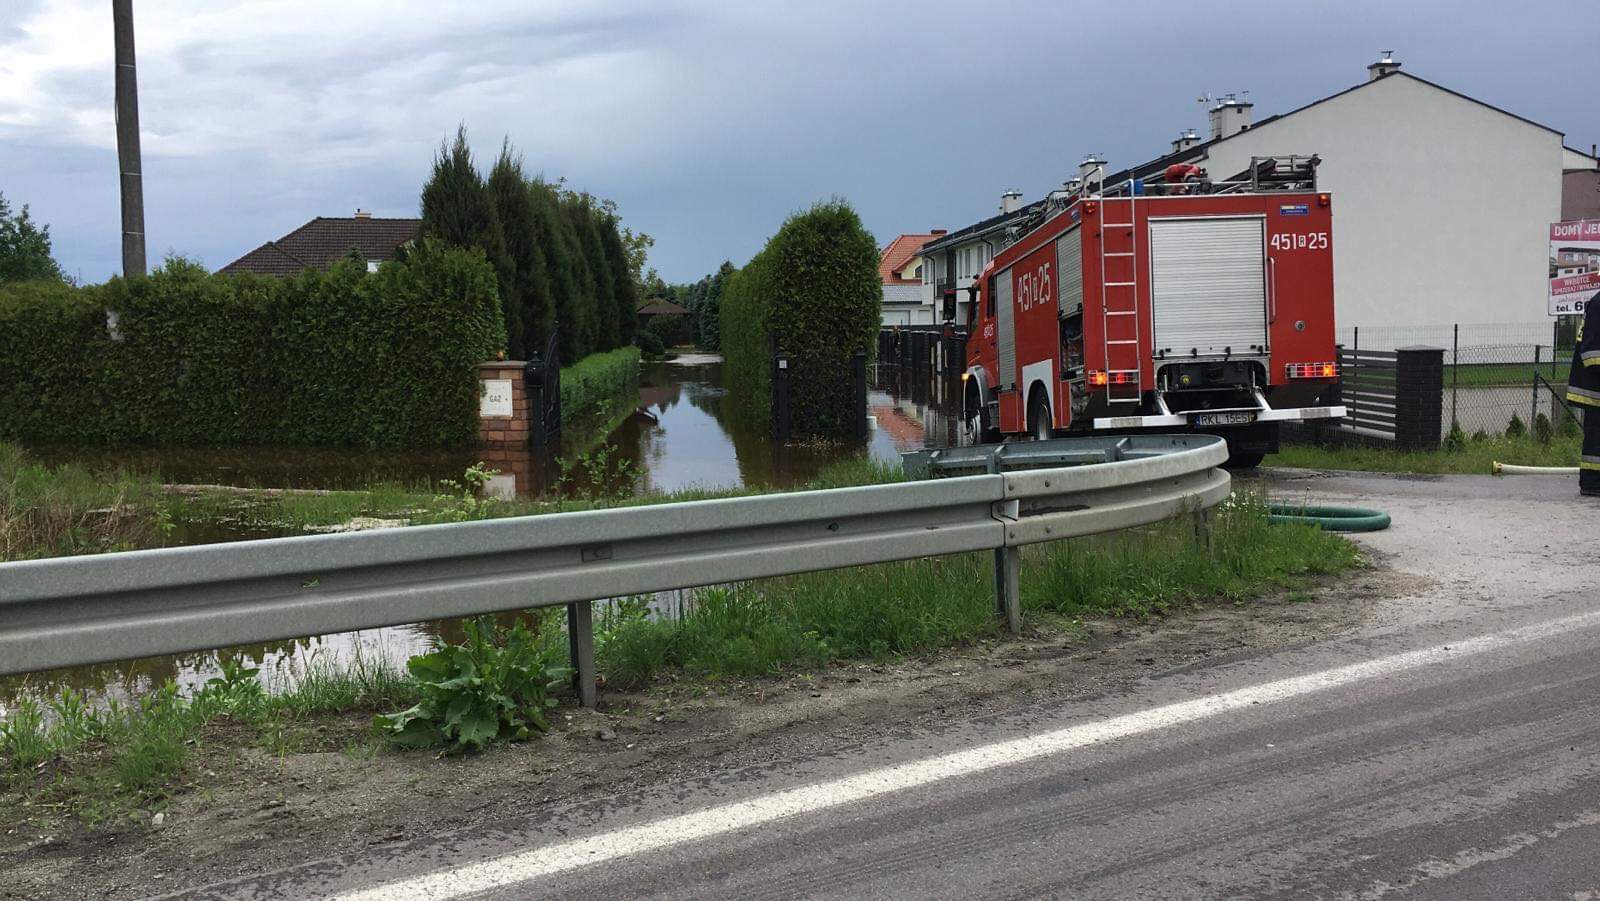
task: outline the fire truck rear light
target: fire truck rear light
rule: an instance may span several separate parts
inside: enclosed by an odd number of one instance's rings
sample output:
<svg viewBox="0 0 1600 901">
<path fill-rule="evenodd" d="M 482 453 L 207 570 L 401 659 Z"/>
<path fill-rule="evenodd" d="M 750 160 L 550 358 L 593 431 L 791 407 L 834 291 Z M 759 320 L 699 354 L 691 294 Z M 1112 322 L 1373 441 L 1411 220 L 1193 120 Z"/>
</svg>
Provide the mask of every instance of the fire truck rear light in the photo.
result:
<svg viewBox="0 0 1600 901">
<path fill-rule="evenodd" d="M 1287 377 L 1292 379 L 1301 378 L 1330 378 L 1338 376 L 1338 369 L 1336 363 L 1330 362 L 1320 363 L 1295 363 L 1287 364 Z"/>
<path fill-rule="evenodd" d="M 1088 374 L 1088 381 L 1091 386 L 1104 386 L 1108 384 L 1108 377 L 1106 372 L 1102 371 L 1091 370 Z"/>
<path fill-rule="evenodd" d="M 1133 380 L 1131 373 L 1118 371 L 1110 374 L 1112 384 L 1130 384 Z"/>
<path fill-rule="evenodd" d="M 1331 200 L 1330 195 L 1326 193 L 1322 193 L 1318 195 L 1317 202 L 1319 207 L 1329 207 Z"/>
<path fill-rule="evenodd" d="M 1095 212 L 1097 208 L 1096 202 L 1092 201 L 1088 201 L 1083 204 L 1083 210 L 1085 214 L 1091 214 Z"/>
</svg>

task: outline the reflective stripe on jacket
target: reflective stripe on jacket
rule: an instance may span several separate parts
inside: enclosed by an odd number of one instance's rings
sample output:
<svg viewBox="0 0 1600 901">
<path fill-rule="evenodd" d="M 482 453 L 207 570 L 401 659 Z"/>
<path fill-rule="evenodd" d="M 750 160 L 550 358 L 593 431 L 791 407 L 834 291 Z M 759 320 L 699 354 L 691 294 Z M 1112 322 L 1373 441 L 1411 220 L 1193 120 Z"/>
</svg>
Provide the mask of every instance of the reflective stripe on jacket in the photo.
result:
<svg viewBox="0 0 1600 901">
<path fill-rule="evenodd" d="M 1585 305 L 1585 315 L 1578 334 L 1569 375 L 1566 398 L 1569 402 L 1600 409 L 1600 293 L 1596 293 Z"/>
</svg>

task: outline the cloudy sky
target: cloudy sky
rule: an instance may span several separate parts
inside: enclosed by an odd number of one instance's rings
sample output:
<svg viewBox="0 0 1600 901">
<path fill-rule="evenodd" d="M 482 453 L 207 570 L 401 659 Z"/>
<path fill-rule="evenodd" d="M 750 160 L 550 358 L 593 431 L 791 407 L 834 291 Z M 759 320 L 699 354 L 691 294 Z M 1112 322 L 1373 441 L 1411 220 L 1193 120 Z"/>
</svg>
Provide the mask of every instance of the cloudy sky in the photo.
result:
<svg viewBox="0 0 1600 901">
<path fill-rule="evenodd" d="M 1198 94 L 1249 90 L 1259 119 L 1358 83 L 1380 48 L 1394 48 L 1408 71 L 1566 132 L 1571 147 L 1600 142 L 1600 94 L 1592 74 L 1600 49 L 1584 3 L 1535 0 L 1312 0 L 1202 4 L 1170 2 L 781 2 L 714 0 L 408 2 L 404 0 L 135 0 L 149 251 L 153 262 L 172 251 L 216 267 L 318 215 L 416 215 L 418 191 L 439 141 L 465 121 L 482 161 L 509 135 L 532 168 L 617 202 L 627 223 L 658 238 L 652 262 L 669 281 L 695 279 L 724 260 L 746 261 L 789 212 L 834 194 L 851 200 L 881 243 L 901 232 L 964 225 L 991 213 L 1005 188 L 1038 196 L 1069 174 L 1086 151 L 1101 152 L 1115 167 L 1156 156 L 1183 127 L 1206 128 Z M 101 281 L 120 268 L 110 3 L 105 0 L 0 0 L 0 191 L 51 225 L 57 258 L 83 281 Z"/>
</svg>

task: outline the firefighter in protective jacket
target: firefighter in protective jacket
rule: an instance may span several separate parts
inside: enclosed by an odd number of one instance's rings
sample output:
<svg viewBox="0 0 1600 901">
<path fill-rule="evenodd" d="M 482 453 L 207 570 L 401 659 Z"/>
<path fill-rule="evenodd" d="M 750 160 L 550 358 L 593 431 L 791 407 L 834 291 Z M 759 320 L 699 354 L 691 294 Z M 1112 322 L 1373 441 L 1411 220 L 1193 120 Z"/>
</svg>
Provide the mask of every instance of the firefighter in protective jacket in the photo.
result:
<svg viewBox="0 0 1600 901">
<path fill-rule="evenodd" d="M 1585 303 L 1585 316 L 1580 324 L 1568 381 L 1567 400 L 1583 408 L 1583 435 L 1580 462 L 1579 485 L 1581 495 L 1600 496 L 1600 292 Z"/>
</svg>

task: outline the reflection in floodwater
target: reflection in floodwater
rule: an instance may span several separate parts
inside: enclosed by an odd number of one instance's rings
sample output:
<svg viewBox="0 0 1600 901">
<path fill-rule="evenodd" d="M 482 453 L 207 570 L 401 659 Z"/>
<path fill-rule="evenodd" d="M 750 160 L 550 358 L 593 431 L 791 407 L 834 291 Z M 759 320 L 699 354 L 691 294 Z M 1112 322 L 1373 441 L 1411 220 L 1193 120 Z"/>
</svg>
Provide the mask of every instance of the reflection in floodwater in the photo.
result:
<svg viewBox="0 0 1600 901">
<path fill-rule="evenodd" d="M 726 403 L 720 357 L 688 355 L 642 366 L 637 408 L 619 415 L 602 440 L 579 438 L 566 448 L 566 479 L 561 461 L 527 450 L 480 449 L 421 454 L 379 454 L 331 450 L 115 448 L 30 448 L 44 463 L 73 463 L 95 469 L 121 468 L 158 474 L 164 481 L 266 487 L 356 489 L 379 481 L 434 485 L 481 459 L 507 476 L 518 494 L 629 489 L 641 493 L 665 493 L 687 488 L 790 487 L 804 483 L 842 455 L 840 447 L 825 445 L 774 446 L 765 428 L 741 423 Z M 225 650 L 154 658 L 0 679 L 0 709 L 21 691 L 49 694 L 67 686 L 100 697 L 132 697 L 171 680 L 191 690 L 219 672 L 218 659 L 239 659 L 260 668 L 269 689 L 291 685 L 310 665 L 344 665 L 357 658 L 399 666 L 437 639 L 459 640 L 460 622 L 453 620 L 252 645 Z M 883 365 L 874 372 L 867 407 L 875 422 L 866 450 L 877 459 L 896 462 L 902 452 L 959 443 L 959 382 Z M 281 536 L 286 532 L 219 525 L 176 536 L 180 544 Z M 686 598 L 671 592 L 651 606 L 661 611 L 681 610 Z M 605 467 L 584 467 L 580 461 L 605 456 Z"/>
</svg>

